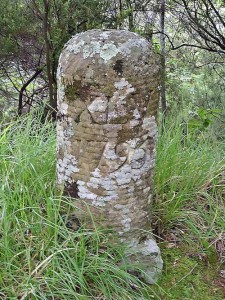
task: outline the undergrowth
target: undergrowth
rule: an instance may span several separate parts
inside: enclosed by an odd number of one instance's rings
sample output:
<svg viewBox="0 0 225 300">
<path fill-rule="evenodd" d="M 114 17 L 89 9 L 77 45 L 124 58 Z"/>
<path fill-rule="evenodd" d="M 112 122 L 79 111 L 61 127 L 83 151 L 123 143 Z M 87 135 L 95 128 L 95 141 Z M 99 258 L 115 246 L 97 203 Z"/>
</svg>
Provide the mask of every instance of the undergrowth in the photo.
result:
<svg viewBox="0 0 225 300">
<path fill-rule="evenodd" d="M 209 238 L 217 232 L 224 231 L 225 225 L 225 208 L 224 204 L 225 190 L 225 142 L 213 139 L 204 132 L 196 134 L 194 133 L 184 133 L 182 123 L 177 122 L 165 129 L 164 133 L 159 137 L 157 152 L 157 160 L 154 177 L 155 191 L 155 210 L 156 224 L 159 235 L 176 226 L 186 227 L 194 234 L 205 238 Z"/>
<path fill-rule="evenodd" d="M 225 144 L 223 139 L 218 140 L 210 134 L 210 130 L 190 132 L 184 131 L 184 126 L 177 118 L 175 124 L 172 119 L 167 122 L 172 125 L 167 126 L 158 141 L 157 160 L 154 177 L 155 189 L 155 201 L 153 219 L 153 226 L 156 237 L 161 247 L 164 260 L 164 272 L 159 284 L 167 293 L 161 294 L 162 299 L 224 299 L 225 293 L 225 181 Z M 223 289 L 218 291 L 219 286 Z"/>
<path fill-rule="evenodd" d="M 126 264 L 120 264 L 123 260 L 123 249 L 109 243 L 110 235 L 102 230 L 81 228 L 77 231 L 72 231 L 66 226 L 65 221 L 61 213 L 61 208 L 66 206 L 69 211 L 74 204 L 70 199 L 55 196 L 55 130 L 54 125 L 49 123 L 41 124 L 37 118 L 33 119 L 29 117 L 28 118 L 7 124 L 2 124 L 0 143 L 0 203 L 1 207 L 0 230 L 0 299 L 96 299 L 145 299 L 147 286 L 134 276 L 129 274 L 126 269 Z"/>
<path fill-rule="evenodd" d="M 158 286 L 150 287 L 126 271 L 130 267 L 123 263 L 124 249 L 111 243 L 110 233 L 96 228 L 92 230 L 83 228 L 73 232 L 66 226 L 61 207 L 74 208 L 71 199 L 56 196 L 55 187 L 55 126 L 48 122 L 42 124 L 37 116 L 1 124 L 0 141 L 0 289 L 0 299 L 84 299 L 115 300 L 124 299 L 201 299 L 200 292 L 204 290 L 204 299 L 224 299 L 215 287 L 215 293 L 210 291 L 209 281 L 214 279 L 224 261 L 224 253 L 219 247 L 224 241 L 225 212 L 224 207 L 224 149 L 221 141 L 206 139 L 204 135 L 192 136 L 184 136 L 182 129 L 177 123 L 166 129 L 163 135 L 159 136 L 157 162 L 155 173 L 155 199 L 153 225 L 161 245 L 165 266 Z M 195 288 L 193 282 L 199 282 L 195 298 L 191 298 L 192 292 Z M 204 281 L 206 272 L 209 280 Z"/>
</svg>

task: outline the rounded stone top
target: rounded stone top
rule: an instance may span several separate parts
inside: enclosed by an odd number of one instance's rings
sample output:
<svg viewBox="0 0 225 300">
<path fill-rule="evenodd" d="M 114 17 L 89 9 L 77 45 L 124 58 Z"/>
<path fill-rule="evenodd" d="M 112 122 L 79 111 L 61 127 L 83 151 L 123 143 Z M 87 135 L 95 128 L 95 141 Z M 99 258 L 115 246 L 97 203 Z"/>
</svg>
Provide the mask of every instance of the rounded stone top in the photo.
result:
<svg viewBox="0 0 225 300">
<path fill-rule="evenodd" d="M 105 30 L 95 29 L 80 33 L 72 37 L 66 44 L 62 52 L 59 60 L 58 77 L 63 77 L 68 83 L 72 77 L 72 79 L 89 83 L 98 77 L 103 83 L 106 78 L 134 78 L 137 76 L 149 76 L 149 72 L 152 78 L 153 77 L 158 74 L 159 68 L 158 59 L 158 55 L 153 53 L 151 44 L 146 39 L 139 36 L 138 34 L 124 30 Z"/>
<path fill-rule="evenodd" d="M 97 55 L 106 63 L 118 54 L 120 54 L 125 57 L 128 57 L 134 53 L 131 53 L 138 50 L 143 52 L 148 51 L 150 47 L 150 43 L 145 39 L 141 37 L 135 33 L 124 30 L 106 30 L 94 29 L 76 35 L 71 38 L 65 46 L 65 51 L 69 53 L 77 54 L 82 53 L 83 59 L 91 58 Z"/>
</svg>

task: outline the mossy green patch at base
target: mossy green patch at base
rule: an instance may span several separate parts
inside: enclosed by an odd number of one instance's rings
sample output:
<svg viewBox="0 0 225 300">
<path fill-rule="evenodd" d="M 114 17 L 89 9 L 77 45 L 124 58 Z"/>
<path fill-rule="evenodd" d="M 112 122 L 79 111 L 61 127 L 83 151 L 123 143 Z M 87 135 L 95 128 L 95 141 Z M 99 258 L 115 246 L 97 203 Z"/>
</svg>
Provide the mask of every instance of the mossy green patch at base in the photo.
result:
<svg viewBox="0 0 225 300">
<path fill-rule="evenodd" d="M 161 247 L 164 264 L 164 270 L 161 278 L 157 285 L 153 287 L 153 289 L 159 297 L 154 299 L 171 300 L 224 300 L 225 298 L 223 295 L 222 291 L 214 282 L 218 276 L 218 266 L 215 262 L 211 263 L 209 258 L 214 254 L 210 251 L 209 257 L 201 254 L 200 250 L 196 249 L 191 249 L 190 245 L 174 246 L 174 248 L 167 248 L 164 244 Z"/>
</svg>

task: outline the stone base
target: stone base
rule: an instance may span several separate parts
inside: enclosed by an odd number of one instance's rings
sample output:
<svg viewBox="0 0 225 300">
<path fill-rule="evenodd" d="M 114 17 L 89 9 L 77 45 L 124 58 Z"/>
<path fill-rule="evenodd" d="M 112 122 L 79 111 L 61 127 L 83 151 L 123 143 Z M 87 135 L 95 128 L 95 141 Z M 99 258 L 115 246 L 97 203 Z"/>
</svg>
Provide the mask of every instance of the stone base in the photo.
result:
<svg viewBox="0 0 225 300">
<path fill-rule="evenodd" d="M 144 274 L 138 274 L 139 277 L 149 284 L 153 284 L 156 283 L 162 272 L 163 265 L 163 261 L 161 257 L 160 249 L 157 245 L 155 240 L 151 238 L 147 238 L 146 240 L 140 243 L 137 243 L 133 242 L 133 243 L 129 245 L 129 247 L 127 251 L 127 262 L 132 265 L 132 264 L 136 264 L 140 265 L 140 266 L 144 272 Z"/>
</svg>

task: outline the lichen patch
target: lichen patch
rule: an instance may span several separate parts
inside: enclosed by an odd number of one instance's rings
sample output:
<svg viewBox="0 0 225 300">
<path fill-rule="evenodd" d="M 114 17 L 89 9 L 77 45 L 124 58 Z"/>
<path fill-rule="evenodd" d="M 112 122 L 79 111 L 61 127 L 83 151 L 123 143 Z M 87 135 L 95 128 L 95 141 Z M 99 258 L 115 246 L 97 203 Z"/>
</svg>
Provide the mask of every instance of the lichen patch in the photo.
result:
<svg viewBox="0 0 225 300">
<path fill-rule="evenodd" d="M 118 54 L 119 50 L 113 43 L 103 43 L 96 41 L 92 41 L 89 45 L 85 45 L 83 48 L 83 58 L 86 59 L 90 57 L 92 58 L 93 57 L 97 54 L 103 59 L 105 63 L 110 60 Z"/>
<path fill-rule="evenodd" d="M 82 49 L 85 43 L 82 39 L 81 41 L 74 43 L 68 43 L 67 48 L 66 48 L 69 53 L 78 54 Z"/>
<path fill-rule="evenodd" d="M 79 168 L 77 166 L 77 161 L 76 157 L 66 152 L 64 152 L 64 156 L 62 159 L 58 159 L 57 162 L 57 167 L 58 183 L 61 184 L 66 182 L 71 183 L 73 182 L 73 180 L 71 176 L 72 174 L 77 173 L 79 172 Z"/>
</svg>

